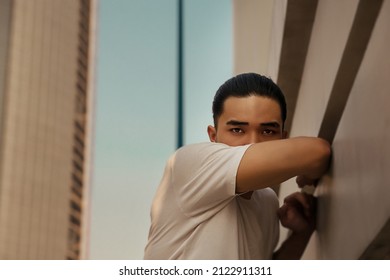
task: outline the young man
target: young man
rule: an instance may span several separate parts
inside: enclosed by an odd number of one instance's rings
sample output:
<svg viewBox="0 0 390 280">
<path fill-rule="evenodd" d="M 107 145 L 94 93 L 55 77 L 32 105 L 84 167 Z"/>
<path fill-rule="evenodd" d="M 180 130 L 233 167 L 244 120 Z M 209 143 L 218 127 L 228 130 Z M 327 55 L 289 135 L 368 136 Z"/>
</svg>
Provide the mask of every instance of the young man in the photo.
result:
<svg viewBox="0 0 390 280">
<path fill-rule="evenodd" d="M 252 73 L 239 75 L 225 82 L 218 90 L 214 98 L 213 107 L 214 126 L 208 126 L 210 142 L 190 145 L 181 148 L 173 154 L 167 163 L 163 177 L 154 199 L 151 211 L 151 224 L 148 243 L 145 249 L 145 259 L 296 259 L 300 258 L 315 227 L 315 219 L 313 198 L 301 193 L 295 193 L 285 199 L 284 205 L 280 208 L 276 194 L 269 188 L 295 176 L 300 185 L 311 183 L 322 176 L 327 169 L 331 150 L 329 144 L 322 139 L 310 137 L 301 137 L 286 139 L 287 134 L 283 127 L 286 117 L 286 105 L 284 97 L 279 87 L 266 77 Z M 281 224 L 291 230 L 291 234 L 278 251 L 274 252 L 279 236 L 279 219 Z"/>
</svg>

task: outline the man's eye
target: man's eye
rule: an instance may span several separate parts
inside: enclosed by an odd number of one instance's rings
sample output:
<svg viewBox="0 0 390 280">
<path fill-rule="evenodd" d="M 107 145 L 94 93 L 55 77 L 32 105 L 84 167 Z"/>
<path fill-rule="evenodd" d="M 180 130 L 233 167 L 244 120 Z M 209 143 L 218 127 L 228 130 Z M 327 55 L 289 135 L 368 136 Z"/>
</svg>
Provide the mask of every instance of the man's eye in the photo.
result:
<svg viewBox="0 0 390 280">
<path fill-rule="evenodd" d="M 268 129 L 264 129 L 263 132 L 264 135 L 271 135 L 275 134 L 275 131 Z"/>
<path fill-rule="evenodd" d="M 233 128 L 230 130 L 234 133 L 238 134 L 243 133 L 243 130 L 240 128 Z"/>
</svg>

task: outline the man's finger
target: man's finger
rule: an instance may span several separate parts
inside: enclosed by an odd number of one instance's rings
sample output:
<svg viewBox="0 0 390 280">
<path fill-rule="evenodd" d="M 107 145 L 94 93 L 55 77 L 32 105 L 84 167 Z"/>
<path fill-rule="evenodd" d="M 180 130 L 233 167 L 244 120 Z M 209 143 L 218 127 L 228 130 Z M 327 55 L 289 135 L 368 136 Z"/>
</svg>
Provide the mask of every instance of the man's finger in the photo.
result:
<svg viewBox="0 0 390 280">
<path fill-rule="evenodd" d="M 298 192 L 297 192 L 290 195 L 285 198 L 284 203 L 289 204 L 293 206 L 298 209 L 302 209 L 302 210 L 306 217 L 311 217 L 311 215 L 313 204 L 313 197 L 304 193 Z"/>
</svg>

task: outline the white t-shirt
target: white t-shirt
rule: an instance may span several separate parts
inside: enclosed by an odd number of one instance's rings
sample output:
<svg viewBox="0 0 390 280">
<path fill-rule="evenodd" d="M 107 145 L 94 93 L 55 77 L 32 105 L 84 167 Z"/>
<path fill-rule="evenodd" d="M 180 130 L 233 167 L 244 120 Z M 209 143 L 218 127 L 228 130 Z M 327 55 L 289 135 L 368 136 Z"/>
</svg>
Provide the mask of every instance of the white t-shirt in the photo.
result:
<svg viewBox="0 0 390 280">
<path fill-rule="evenodd" d="M 235 193 L 236 176 L 238 167 L 242 157 L 249 145 L 233 147 L 218 143 L 202 143 L 185 146 L 174 153 L 167 163 L 162 180 L 154 198 L 151 210 L 151 224 L 148 242 L 145 249 L 144 259 L 271 259 L 279 238 L 279 224 L 277 216 L 277 210 L 279 206 L 278 198 L 272 189 L 268 188 L 255 191 L 250 199 L 246 199 Z"/>
</svg>

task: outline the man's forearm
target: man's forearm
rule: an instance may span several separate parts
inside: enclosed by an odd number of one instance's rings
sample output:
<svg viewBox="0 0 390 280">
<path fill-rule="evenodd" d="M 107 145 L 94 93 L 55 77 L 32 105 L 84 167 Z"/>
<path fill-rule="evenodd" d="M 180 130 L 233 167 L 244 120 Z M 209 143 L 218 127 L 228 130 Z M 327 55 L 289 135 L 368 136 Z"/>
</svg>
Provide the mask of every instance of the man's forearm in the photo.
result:
<svg viewBox="0 0 390 280">
<path fill-rule="evenodd" d="M 273 259 L 288 260 L 293 260 L 300 259 L 302 256 L 309 241 L 312 234 L 312 230 L 308 232 L 302 233 L 295 233 L 293 232 L 284 242 L 281 246 L 273 255 Z"/>
<path fill-rule="evenodd" d="M 313 137 L 297 137 L 294 138 L 265 142 L 254 144 L 248 148 L 241 160 L 237 173 L 236 190 L 240 193 L 277 185 L 297 175 L 303 175 L 311 179 L 316 179 L 322 176 L 328 167 L 331 150 L 329 143 L 322 139 Z"/>
</svg>

